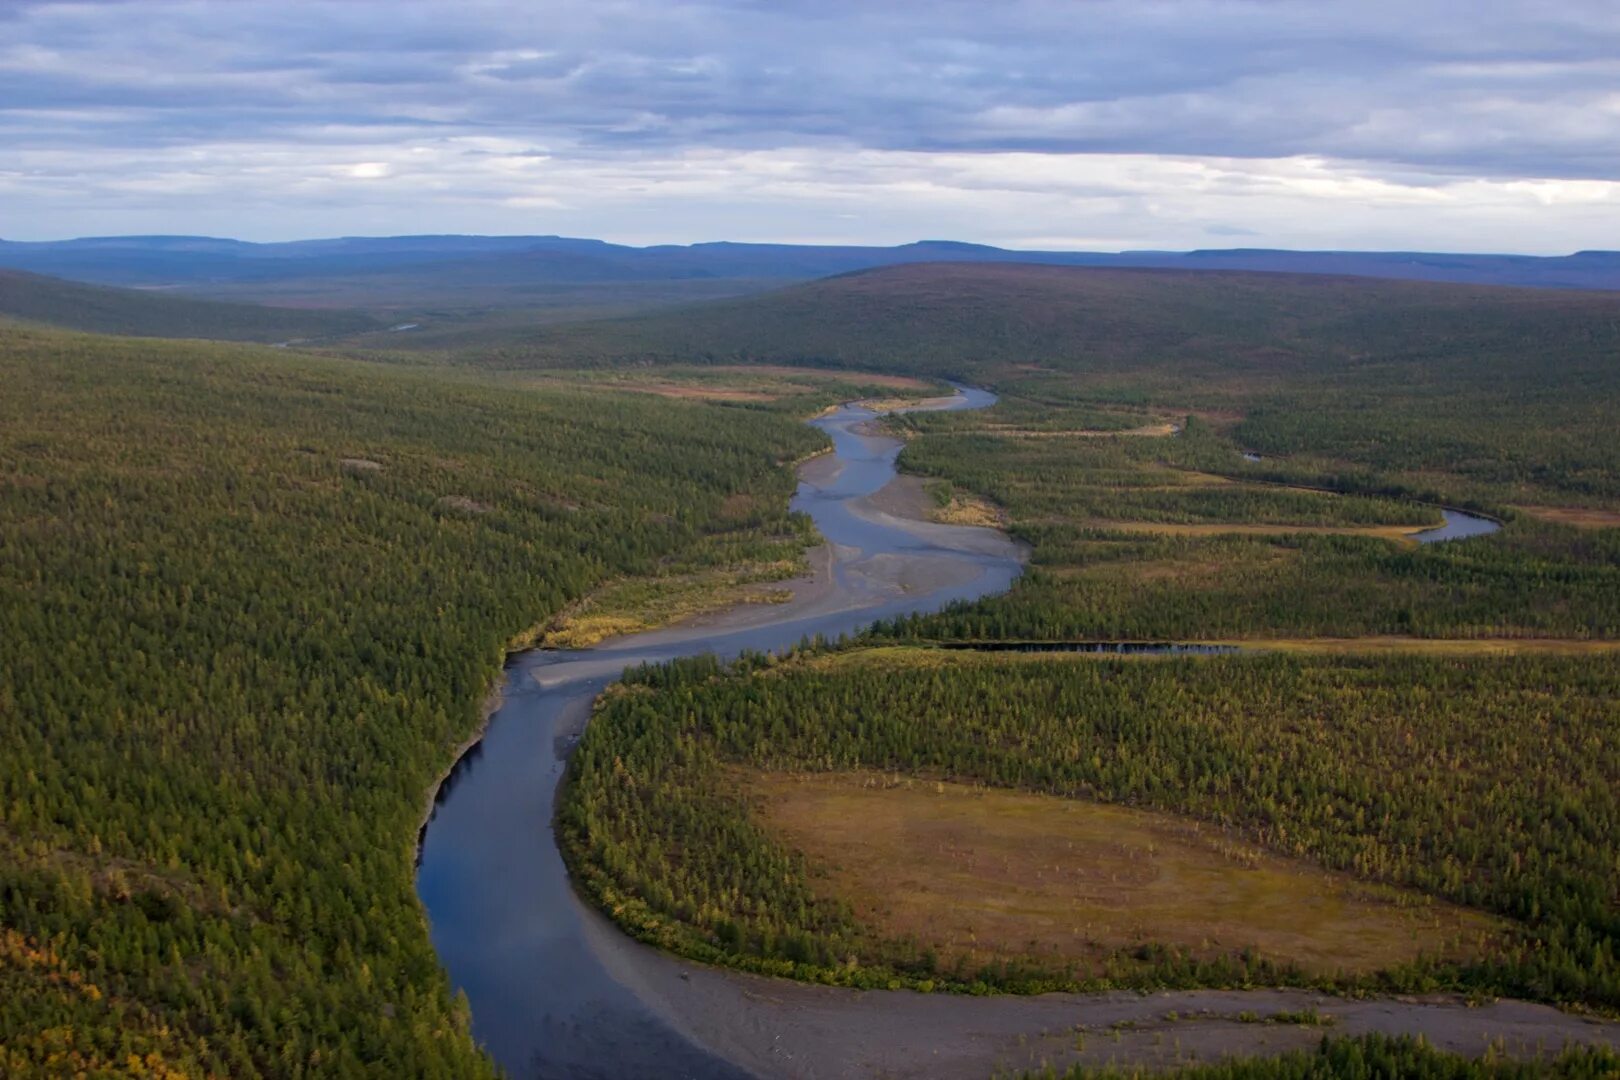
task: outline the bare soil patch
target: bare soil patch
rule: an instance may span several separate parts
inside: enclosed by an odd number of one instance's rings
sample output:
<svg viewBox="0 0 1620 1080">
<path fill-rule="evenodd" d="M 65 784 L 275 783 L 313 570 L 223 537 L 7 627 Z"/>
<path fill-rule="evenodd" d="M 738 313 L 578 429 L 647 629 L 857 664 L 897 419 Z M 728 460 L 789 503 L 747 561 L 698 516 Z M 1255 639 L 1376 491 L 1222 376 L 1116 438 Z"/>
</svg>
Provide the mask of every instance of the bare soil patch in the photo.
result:
<svg viewBox="0 0 1620 1080">
<path fill-rule="evenodd" d="M 1250 946 L 1264 956 L 1318 973 L 1376 971 L 1429 955 L 1470 956 L 1486 948 L 1503 926 L 1490 916 L 1266 853 L 1211 827 L 1169 815 L 1081 800 L 858 772 L 814 775 L 753 774 L 746 779 L 764 821 L 823 873 L 823 887 L 848 901 L 862 920 L 888 935 L 917 938 L 949 957 L 964 955 L 975 961 L 1024 958 L 1086 966 L 1118 950 L 1150 942 L 1177 945 L 1201 956 L 1229 955 Z"/>
<path fill-rule="evenodd" d="M 866 497 L 865 501 L 871 508 L 899 518 L 914 520 L 926 520 L 938 506 L 927 489 L 925 479 L 910 475 L 898 475 L 876 493 Z"/>
</svg>

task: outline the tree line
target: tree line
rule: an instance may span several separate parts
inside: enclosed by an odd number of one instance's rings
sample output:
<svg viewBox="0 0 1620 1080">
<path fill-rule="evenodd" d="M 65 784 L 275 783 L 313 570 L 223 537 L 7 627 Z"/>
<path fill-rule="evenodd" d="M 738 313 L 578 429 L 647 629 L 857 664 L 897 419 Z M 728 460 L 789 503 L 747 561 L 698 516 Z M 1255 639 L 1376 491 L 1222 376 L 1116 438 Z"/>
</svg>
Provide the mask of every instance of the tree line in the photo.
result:
<svg viewBox="0 0 1620 1080">
<path fill-rule="evenodd" d="M 1097 970 L 938 969 L 919 943 L 883 940 L 862 926 L 836 897 L 817 892 L 810 868 L 755 819 L 732 766 L 775 771 L 871 769 L 1147 807 L 1202 819 L 1273 851 L 1501 914 L 1517 929 L 1483 959 L 1462 963 L 1429 961 L 1381 974 L 1368 987 L 1405 990 L 1468 989 L 1614 1007 L 1620 1000 L 1620 920 L 1613 903 L 1620 881 L 1611 840 L 1620 822 L 1619 658 L 1562 656 L 1468 657 L 1261 654 L 1148 660 L 921 650 L 747 658 L 726 669 L 705 658 L 634 671 L 603 700 L 573 759 L 558 819 L 566 853 L 588 892 L 634 934 L 701 959 L 855 985 L 949 985 L 959 989 L 1219 985 L 1307 980 L 1242 950 L 1212 962 L 1157 948 L 1115 957 Z"/>
</svg>

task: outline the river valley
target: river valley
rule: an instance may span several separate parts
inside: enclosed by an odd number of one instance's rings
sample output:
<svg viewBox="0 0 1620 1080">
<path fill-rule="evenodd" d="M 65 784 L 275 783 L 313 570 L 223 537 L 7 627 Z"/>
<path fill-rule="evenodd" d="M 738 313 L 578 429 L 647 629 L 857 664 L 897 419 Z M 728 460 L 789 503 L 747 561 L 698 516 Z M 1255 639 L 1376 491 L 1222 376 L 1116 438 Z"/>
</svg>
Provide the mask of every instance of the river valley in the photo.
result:
<svg viewBox="0 0 1620 1080">
<path fill-rule="evenodd" d="M 513 1077 L 986 1077 L 998 1070 L 1112 1058 L 1149 1063 L 1190 1051 L 1201 1057 L 1313 1044 L 1321 1032 L 1309 1027 L 1241 1023 L 1239 1013 L 1317 1010 L 1334 1015 L 1339 1033 L 1421 1031 L 1441 1047 L 1476 1053 L 1493 1036 L 1522 1048 L 1579 1040 L 1620 1043 L 1618 1027 L 1515 1001 L 1474 1008 L 1453 997 L 1348 1002 L 1305 991 L 1134 993 L 987 998 L 861 991 L 799 984 L 692 965 L 629 939 L 574 892 L 552 833 L 552 808 L 570 748 L 588 719 L 593 700 L 627 666 L 695 654 L 784 649 L 809 636 L 851 634 L 874 620 L 1005 591 L 1021 571 L 1024 551 L 996 529 L 930 523 L 896 515 L 897 500 L 878 497 L 895 479 L 899 441 L 868 432 L 872 412 L 851 404 L 813 422 L 830 436 L 836 451 L 803 464 L 794 507 L 811 515 L 827 544 L 816 553 L 817 573 L 783 605 L 752 605 L 676 627 L 621 638 L 581 651 L 534 651 L 514 656 L 507 666 L 505 692 L 481 742 L 468 751 L 442 786 L 421 846 L 418 888 L 441 962 L 470 1002 L 474 1035 Z M 1491 530 L 1497 523 L 1447 510 L 1446 525 L 1417 539 L 1437 540 Z M 987 392 L 964 389 L 930 408 L 980 408 L 995 402 Z M 1105 1033 L 1076 1039 L 1076 1028 Z"/>
</svg>

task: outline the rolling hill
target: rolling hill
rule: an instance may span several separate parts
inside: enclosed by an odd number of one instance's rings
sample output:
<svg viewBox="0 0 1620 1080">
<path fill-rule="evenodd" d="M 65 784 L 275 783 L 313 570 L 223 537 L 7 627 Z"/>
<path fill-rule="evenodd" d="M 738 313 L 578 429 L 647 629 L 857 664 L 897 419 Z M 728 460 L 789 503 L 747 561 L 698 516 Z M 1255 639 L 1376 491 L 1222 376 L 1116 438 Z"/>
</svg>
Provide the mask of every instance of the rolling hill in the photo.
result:
<svg viewBox="0 0 1620 1080">
<path fill-rule="evenodd" d="M 1315 363 L 1356 364 L 1398 355 L 1438 357 L 1485 351 L 1545 356 L 1566 347 L 1592 362 L 1610 359 L 1620 331 L 1620 298 L 1605 293 L 1522 289 L 1313 275 L 952 263 L 902 266 L 843 275 L 748 297 L 626 319 L 545 328 L 509 340 L 508 359 L 542 363 L 565 359 L 746 359 L 880 368 L 935 375 L 981 378 L 1010 366 L 1096 372 L 1174 367 L 1180 378 L 1197 371 L 1243 370 L 1250 375 L 1309 367 Z"/>
<path fill-rule="evenodd" d="M 1620 401 L 1620 295 L 1264 273 L 1094 269 L 1007 265 L 942 264 L 890 268 L 832 278 L 756 296 L 632 318 L 540 328 L 465 352 L 468 360 L 514 368 L 658 361 L 801 364 L 947 378 L 984 384 L 1033 408 L 1084 403 L 1221 417 L 1247 445 L 1272 455 L 1312 456 L 1320 473 L 1375 470 L 1379 483 L 1432 492 L 1443 474 L 1445 498 L 1603 506 L 1620 499 L 1620 450 L 1612 437 L 1614 404 Z"/>
<path fill-rule="evenodd" d="M 0 270 L 0 316 L 68 329 L 127 336 L 212 339 L 238 341 L 279 341 L 355 333 L 382 327 L 373 316 L 351 311 L 311 310 L 208 301 L 156 292 L 94 286 L 30 273 Z"/>
</svg>

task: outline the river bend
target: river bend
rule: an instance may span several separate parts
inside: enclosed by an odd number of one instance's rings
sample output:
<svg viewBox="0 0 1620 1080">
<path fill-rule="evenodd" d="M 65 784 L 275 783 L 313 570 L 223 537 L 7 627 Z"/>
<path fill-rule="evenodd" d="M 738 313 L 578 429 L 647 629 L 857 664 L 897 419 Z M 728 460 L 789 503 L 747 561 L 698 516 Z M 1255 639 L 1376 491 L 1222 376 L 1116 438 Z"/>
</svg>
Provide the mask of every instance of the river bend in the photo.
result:
<svg viewBox="0 0 1620 1080">
<path fill-rule="evenodd" d="M 851 634 L 878 620 L 1006 591 L 1021 570 L 1024 550 L 997 530 L 923 522 L 891 515 L 872 497 L 895 480 L 900 441 L 870 432 L 871 410 L 848 404 L 812 422 L 830 437 L 835 452 L 804 463 L 792 506 L 810 515 L 828 544 L 816 552 L 817 576 L 784 605 L 748 605 L 706 620 L 617 639 L 584 651 L 527 651 L 508 660 L 503 698 L 481 741 L 464 755 L 441 787 L 421 844 L 417 882 L 439 958 L 470 1003 L 474 1036 L 512 1077 L 635 1080 L 642 1077 L 740 1078 L 758 1074 L 814 1078 L 868 1074 L 981 1077 L 1010 1064 L 1033 1064 L 1070 1046 L 1077 1016 L 1089 1024 L 1134 1023 L 1146 1000 L 1134 994 L 978 999 L 950 995 L 878 994 L 796 984 L 692 965 L 633 941 L 576 896 L 552 829 L 553 805 L 570 750 L 600 692 L 628 666 L 704 653 L 729 658 L 744 650 L 783 650 L 809 636 Z M 1534 1016 L 1443 1003 L 1369 1012 L 1369 1030 L 1423 1030 L 1439 1043 L 1475 1048 L 1481 1035 L 1520 1022 L 1539 1039 L 1563 1023 L 1560 1014 L 1540 1006 L 1504 1003 Z M 1415 537 L 1424 543 L 1494 531 L 1497 522 L 1447 509 L 1444 525 Z M 974 409 L 995 403 L 988 391 L 962 388 L 924 408 Z M 1223 1003 L 1221 992 L 1172 995 L 1184 1011 Z M 1303 991 L 1265 992 L 1290 1008 L 1308 1008 Z M 1188 646 L 1152 643 L 1141 648 L 1183 652 Z"/>
<path fill-rule="evenodd" d="M 833 442 L 834 453 L 806 462 L 792 507 L 809 514 L 827 543 L 821 580 L 788 605 L 750 605 L 709 623 L 632 635 L 579 651 L 532 651 L 514 656 L 507 665 L 504 697 L 481 741 L 465 755 L 442 786 L 419 853 L 418 891 L 430 919 L 433 943 L 455 986 L 469 997 L 474 1035 L 513 1077 L 726 1077 L 746 1075 L 701 1048 L 633 987 L 620 952 L 652 951 L 612 932 L 573 890 L 552 830 L 552 808 L 567 756 L 596 696 L 628 666 L 704 653 L 730 657 L 744 650 L 783 650 L 809 636 L 850 634 L 880 618 L 924 611 L 1006 590 L 1022 568 L 1022 550 L 996 530 L 919 522 L 890 516 L 868 500 L 895 478 L 900 441 L 861 430 L 875 415 L 859 405 L 847 405 L 813 421 Z M 925 408 L 980 409 L 996 401 L 989 392 L 962 388 Z"/>
</svg>

